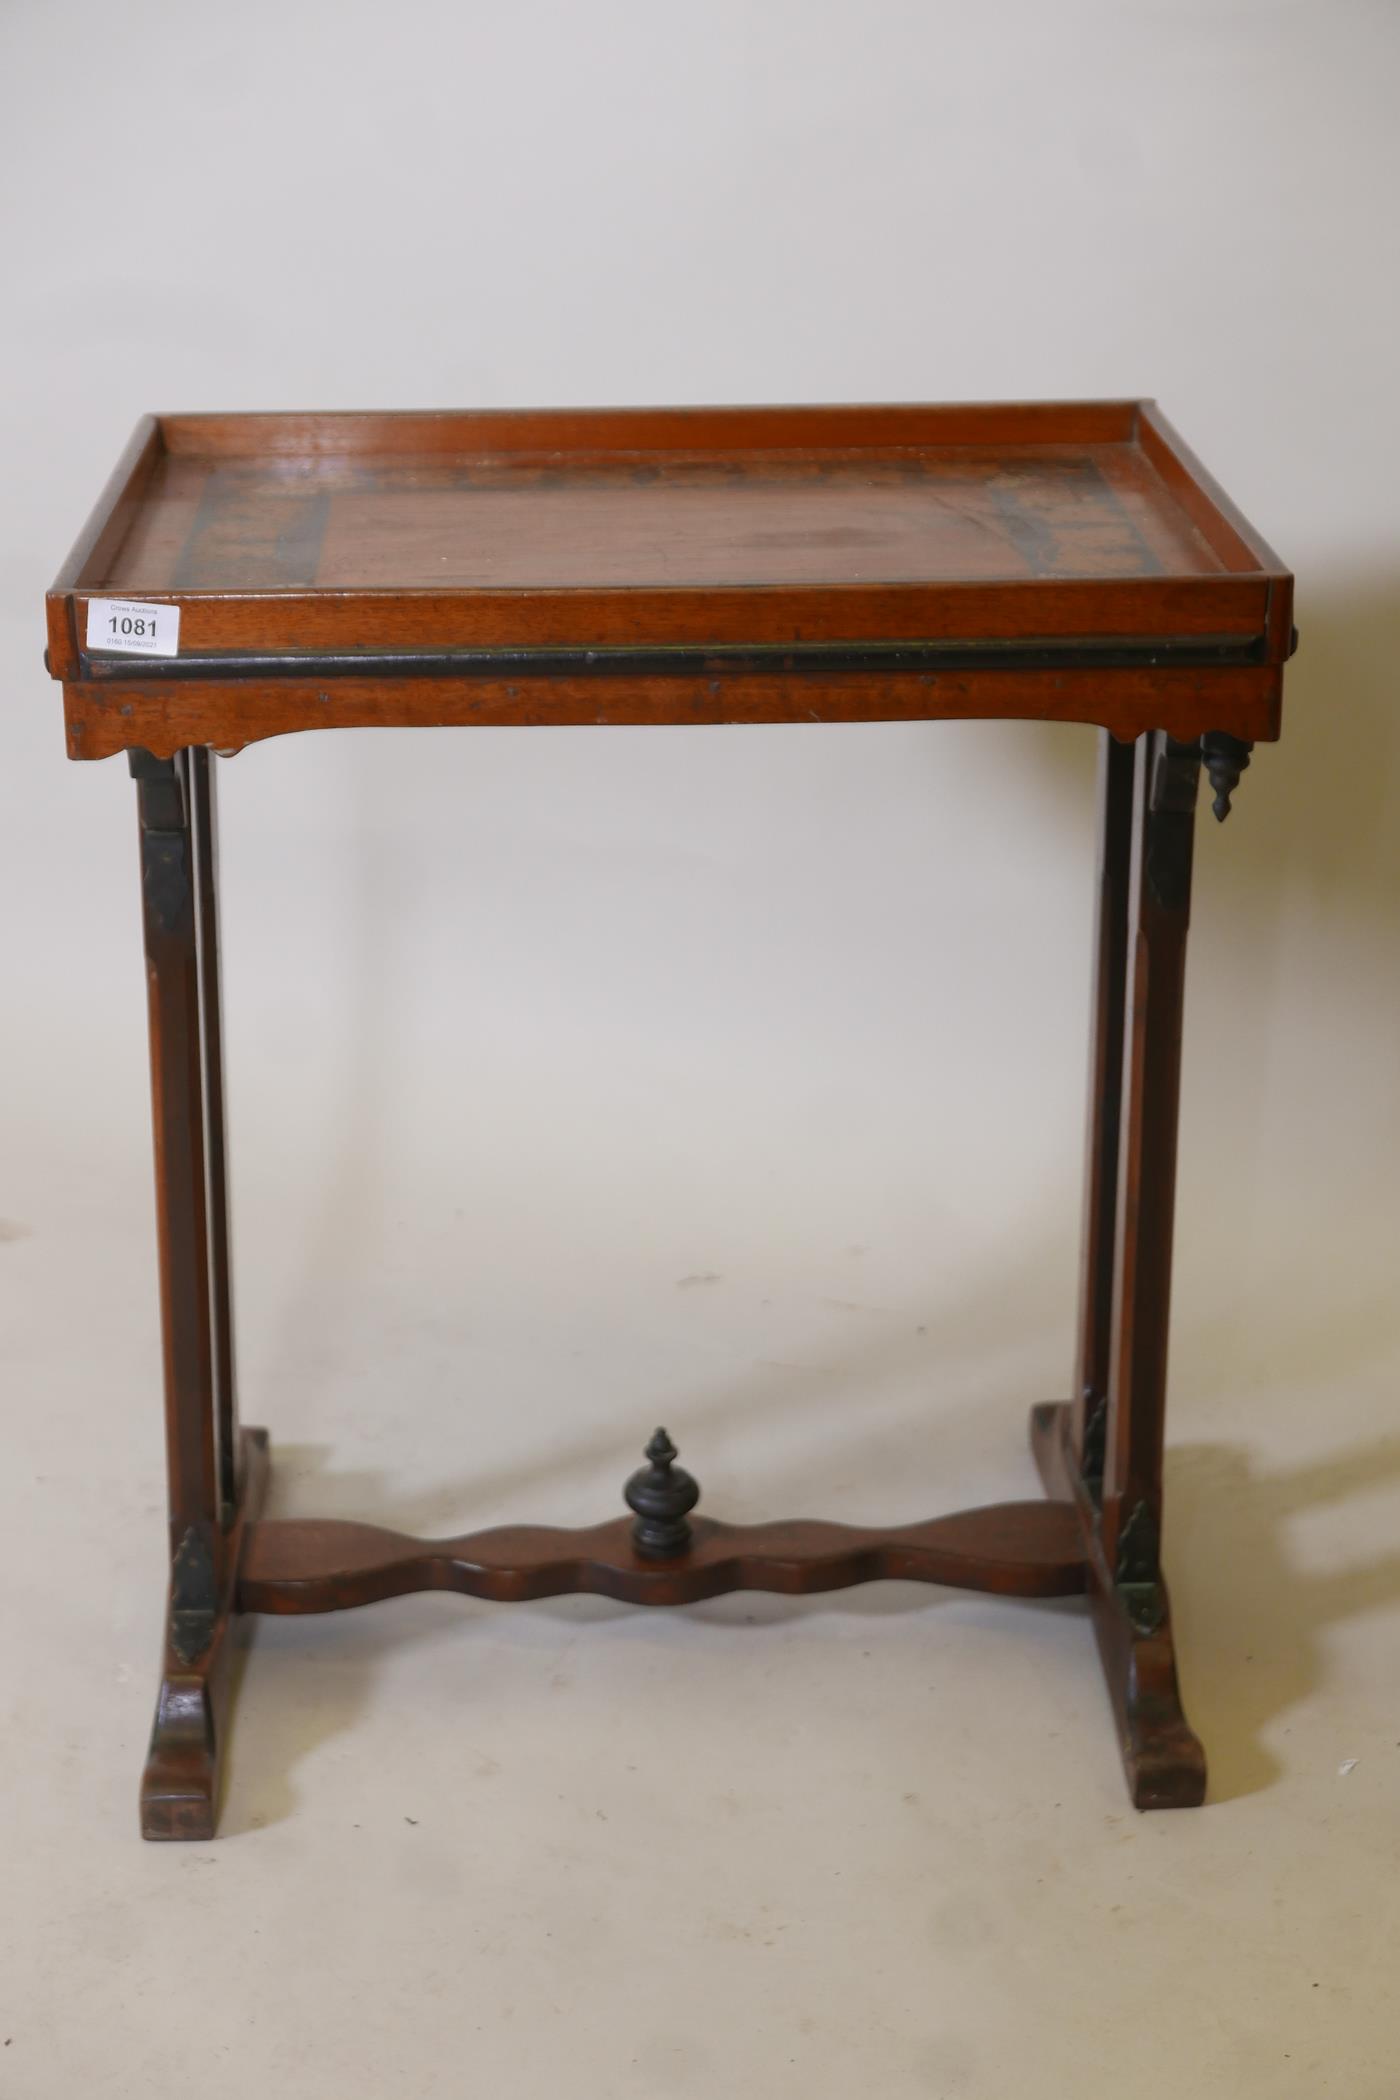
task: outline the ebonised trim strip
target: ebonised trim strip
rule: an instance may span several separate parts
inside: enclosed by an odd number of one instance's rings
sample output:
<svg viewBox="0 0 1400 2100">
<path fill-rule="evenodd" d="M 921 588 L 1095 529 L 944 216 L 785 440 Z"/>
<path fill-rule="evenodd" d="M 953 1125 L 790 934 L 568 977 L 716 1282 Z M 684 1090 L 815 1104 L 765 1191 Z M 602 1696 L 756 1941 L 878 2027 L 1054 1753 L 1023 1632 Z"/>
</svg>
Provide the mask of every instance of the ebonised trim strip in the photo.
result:
<svg viewBox="0 0 1400 2100">
<path fill-rule="evenodd" d="M 80 681 L 152 683 L 241 678 L 304 679 L 424 677 L 547 678 L 587 675 L 721 675 L 732 672 L 821 672 L 1123 669 L 1166 665 L 1211 668 L 1260 665 L 1268 660 L 1266 636 L 1250 637 L 1136 637 L 976 643 L 963 640 L 875 644 L 643 648 L 491 649 L 313 654 L 231 651 L 169 658 L 109 657 L 80 652 Z"/>
</svg>

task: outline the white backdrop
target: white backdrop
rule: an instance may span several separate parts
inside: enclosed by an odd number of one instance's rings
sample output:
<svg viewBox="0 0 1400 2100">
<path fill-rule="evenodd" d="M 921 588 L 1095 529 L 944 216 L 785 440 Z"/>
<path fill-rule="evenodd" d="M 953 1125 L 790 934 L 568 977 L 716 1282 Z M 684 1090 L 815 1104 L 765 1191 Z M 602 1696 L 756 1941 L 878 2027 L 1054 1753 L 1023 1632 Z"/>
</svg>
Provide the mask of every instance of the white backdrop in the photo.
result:
<svg viewBox="0 0 1400 2100">
<path fill-rule="evenodd" d="M 42 663 L 42 593 L 141 410 L 1154 395 L 1297 574 L 1302 651 L 1287 681 L 1284 743 L 1258 752 L 1224 833 L 1202 823 L 1188 1021 L 1171 1436 L 1183 1449 L 1175 1547 L 1196 1537 L 1205 1572 L 1181 1605 L 1225 1791 L 1289 1766 L 1269 1731 L 1310 1678 L 1284 1659 L 1274 1697 L 1233 1708 L 1239 1657 L 1206 1639 L 1223 1603 L 1281 1584 L 1277 1493 L 1249 1532 L 1223 1489 L 1247 1470 L 1345 1466 L 1379 1489 L 1396 1469 L 1385 1420 L 1400 1362 L 1392 1301 L 1400 1184 L 1400 807 L 1395 678 L 1400 659 L 1400 414 L 1396 402 L 1399 11 L 1385 0 L 941 4 L 864 0 L 229 6 L 11 1 L 0 12 L 3 282 L 4 1088 L 0 1117 L 6 1352 L 33 1463 L 0 1477 L 6 1536 L 64 1541 L 72 1614 L 99 1651 L 131 1635 L 121 1757 L 86 1716 L 77 1751 L 107 1819 L 128 1819 L 159 1589 L 159 1423 L 133 795 L 120 762 L 71 767 Z M 598 1515 L 658 1416 L 675 1430 L 715 1509 L 879 1514 L 1025 1491 L 1022 1403 L 1068 1389 L 1087 991 L 1092 732 L 1026 725 L 803 729 L 364 734 L 266 744 L 221 768 L 238 1283 L 245 1412 L 290 1448 L 282 1504 L 425 1523 Z M 1309 1514 L 1309 1551 L 1396 1517 L 1374 1496 Z M 53 1660 L 26 1664 L 41 1738 L 63 1704 Z M 1243 2053 L 1194 2063 L 1197 2091 L 1239 2092 Z M 42 1623 L 54 1596 L 21 1579 Z"/>
</svg>

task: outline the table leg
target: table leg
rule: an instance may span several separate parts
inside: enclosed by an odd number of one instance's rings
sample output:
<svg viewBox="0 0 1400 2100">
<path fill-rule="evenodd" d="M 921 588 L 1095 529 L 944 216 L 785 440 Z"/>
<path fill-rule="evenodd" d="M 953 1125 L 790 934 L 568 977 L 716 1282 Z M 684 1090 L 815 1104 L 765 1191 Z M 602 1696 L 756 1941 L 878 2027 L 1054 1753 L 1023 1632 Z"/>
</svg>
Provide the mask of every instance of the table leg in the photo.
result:
<svg viewBox="0 0 1400 2100">
<path fill-rule="evenodd" d="M 1110 1373 L 1103 1488 L 1104 1551 L 1124 1579 L 1146 1586 L 1156 1579 L 1161 1496 L 1184 983 L 1199 765 L 1199 751 L 1157 734 L 1140 740 L 1136 754 L 1129 902 L 1128 1002 L 1124 1035 Z M 1151 1616 L 1151 1599 L 1139 1598 L 1139 1617 Z"/>
<path fill-rule="evenodd" d="M 1182 1712 L 1160 1552 L 1164 1418 L 1186 945 L 1200 751 L 1155 732 L 1138 740 L 1133 756 L 1125 907 L 1119 935 L 1107 879 L 1101 883 L 1100 950 L 1091 1072 L 1095 1077 L 1081 1331 L 1081 1380 L 1078 1407 L 1035 1409 L 1031 1427 L 1036 1455 L 1050 1492 L 1075 1500 L 1083 1528 L 1091 1605 L 1134 1803 L 1141 1808 L 1197 1805 L 1205 1793 L 1205 1757 Z M 1115 1061 L 1103 1015 L 1114 981 L 1113 947 L 1122 939 L 1122 1044 Z M 1119 837 L 1121 787 L 1106 777 L 1100 805 L 1105 839 Z M 1107 1203 L 1107 1156 L 1114 1152 L 1111 1213 Z M 1107 1313 L 1104 1296 L 1110 1241 L 1112 1264 Z M 1095 1406 L 1106 1377 L 1106 1405 Z"/>
<path fill-rule="evenodd" d="M 254 1431 L 237 1440 L 233 1407 L 222 1123 L 222 1068 L 219 1035 L 216 882 L 208 753 L 186 751 L 167 761 L 130 753 L 138 795 L 149 1016 L 171 1567 L 163 1678 L 141 1797 L 144 1836 L 208 1838 L 214 1825 L 229 1664 L 227 1632 L 245 1521 L 261 1497 L 266 1471 L 266 1439 Z"/>
<path fill-rule="evenodd" d="M 188 750 L 190 819 L 194 850 L 198 964 L 204 1085 L 204 1133 L 211 1289 L 212 1357 L 221 1512 L 225 1526 L 232 1520 L 238 1497 L 241 1468 L 232 1317 L 226 1130 L 223 1068 L 216 773 L 212 753 L 201 747 Z"/>
<path fill-rule="evenodd" d="M 1127 963 L 1127 934 L 1135 749 L 1101 731 L 1097 797 L 1097 874 L 1078 1351 L 1072 1426 L 1073 1450 L 1083 1473 L 1092 1480 L 1102 1479 L 1112 1350 L 1113 1290 Z"/>
</svg>

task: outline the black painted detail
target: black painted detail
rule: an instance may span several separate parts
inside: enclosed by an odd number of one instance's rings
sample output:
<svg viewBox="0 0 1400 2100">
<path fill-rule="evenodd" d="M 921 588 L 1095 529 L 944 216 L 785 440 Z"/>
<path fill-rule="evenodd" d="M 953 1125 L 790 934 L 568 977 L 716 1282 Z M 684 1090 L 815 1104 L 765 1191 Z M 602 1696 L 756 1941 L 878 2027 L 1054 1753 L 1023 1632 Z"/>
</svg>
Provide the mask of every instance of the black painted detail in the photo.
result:
<svg viewBox="0 0 1400 2100">
<path fill-rule="evenodd" d="M 1230 812 L 1232 794 L 1243 772 L 1249 767 L 1253 744 L 1224 732 L 1209 732 L 1202 738 L 1202 752 L 1214 796 L 1212 808 L 1217 821 L 1223 822 Z"/>
<path fill-rule="evenodd" d="M 649 1558 L 668 1558 L 683 1552 L 690 1542 L 691 1528 L 687 1519 L 700 1497 L 699 1485 L 690 1474 L 674 1465 L 678 1450 L 664 1428 L 658 1428 L 644 1451 L 649 1463 L 631 1476 L 624 1489 L 624 1499 L 635 1515 L 631 1538 L 638 1553 Z"/>
<path fill-rule="evenodd" d="M 140 785 L 157 783 L 175 778 L 176 772 L 175 760 L 168 758 L 157 758 L 149 751 L 140 747 L 129 747 L 126 753 L 130 775 Z"/>
<path fill-rule="evenodd" d="M 172 1566 L 170 1616 L 170 1644 L 178 1659 L 188 1667 L 210 1646 L 218 1614 L 219 1599 L 217 1573 L 210 1538 L 206 1527 L 192 1524 L 183 1535 Z"/>
<path fill-rule="evenodd" d="M 1116 1589 L 1135 1632 L 1146 1636 L 1156 1630 L 1165 1615 L 1165 1594 L 1161 1578 L 1159 1533 L 1156 1520 L 1146 1501 L 1140 1501 L 1134 1507 L 1120 1533 L 1115 1574 Z"/>
<path fill-rule="evenodd" d="M 1159 748 L 1150 785 L 1145 864 L 1146 879 L 1153 899 L 1165 911 L 1184 911 L 1189 905 L 1195 808 L 1200 766 L 1200 747 L 1164 737 Z"/>
<path fill-rule="evenodd" d="M 142 836 L 143 889 L 148 904 L 161 931 L 166 934 L 174 933 L 191 902 L 191 892 L 188 841 L 185 832 L 146 830 Z"/>
<path fill-rule="evenodd" d="M 1059 670 L 1157 667 L 1214 668 L 1253 666 L 1267 661 L 1264 636 L 1039 637 L 982 641 L 950 638 L 899 641 L 631 646 L 484 647 L 413 651 L 352 649 L 320 654 L 258 650 L 186 653 L 177 658 L 101 657 L 80 653 L 79 674 L 83 682 L 185 683 L 201 679 L 275 678 L 320 681 L 342 676 L 362 678 L 426 677 L 539 678 L 633 675 L 717 676 L 729 672 L 889 670 L 931 674 L 970 670 Z"/>
<path fill-rule="evenodd" d="M 127 753 L 130 772 L 138 787 L 143 890 L 159 931 L 169 935 L 177 929 L 184 911 L 192 905 L 192 873 L 189 846 L 188 814 L 183 768 L 176 759 L 158 759 L 143 748 L 131 748 Z"/>
<path fill-rule="evenodd" d="M 1081 1475 L 1086 1489 L 1096 1503 L 1101 1501 L 1106 1458 L 1106 1440 L 1108 1407 L 1106 1397 L 1100 1397 L 1089 1406 L 1090 1396 L 1086 1394 L 1086 1408 L 1081 1459 Z"/>
</svg>

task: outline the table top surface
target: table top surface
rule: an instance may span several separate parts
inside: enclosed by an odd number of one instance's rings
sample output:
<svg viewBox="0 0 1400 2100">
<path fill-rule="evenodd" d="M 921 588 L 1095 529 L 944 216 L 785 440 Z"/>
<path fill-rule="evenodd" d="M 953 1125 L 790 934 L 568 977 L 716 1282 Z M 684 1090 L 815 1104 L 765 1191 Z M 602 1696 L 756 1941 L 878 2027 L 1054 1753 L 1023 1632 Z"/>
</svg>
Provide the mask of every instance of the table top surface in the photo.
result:
<svg viewBox="0 0 1400 2100">
<path fill-rule="evenodd" d="M 451 677 L 496 656 L 587 659 L 612 651 L 715 657 L 820 651 L 828 671 L 892 650 L 906 668 L 953 649 L 1031 648 L 1089 662 L 1108 645 L 1152 663 L 1166 651 L 1248 651 L 1281 662 L 1290 578 L 1149 403 L 1096 402 L 1018 405 L 181 416 L 146 419 L 49 597 L 50 669 L 77 682 L 399 670 Z M 87 604 L 105 597 L 179 607 L 178 657 L 161 662 L 87 646 Z"/>
<path fill-rule="evenodd" d="M 639 589 L 790 585 L 816 590 L 873 583 L 1220 575 L 1226 566 L 1135 443 L 912 447 L 899 456 L 872 450 L 617 453 L 546 458 L 492 453 L 384 454 L 235 459 L 179 454 L 158 460 L 130 530 L 93 586 L 115 594 L 254 590 Z"/>
</svg>

